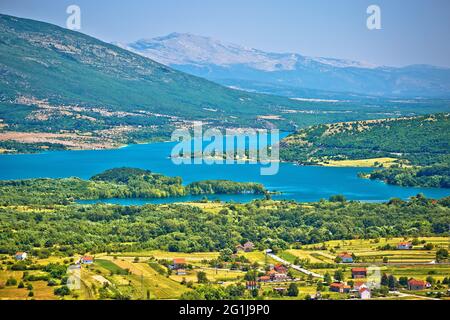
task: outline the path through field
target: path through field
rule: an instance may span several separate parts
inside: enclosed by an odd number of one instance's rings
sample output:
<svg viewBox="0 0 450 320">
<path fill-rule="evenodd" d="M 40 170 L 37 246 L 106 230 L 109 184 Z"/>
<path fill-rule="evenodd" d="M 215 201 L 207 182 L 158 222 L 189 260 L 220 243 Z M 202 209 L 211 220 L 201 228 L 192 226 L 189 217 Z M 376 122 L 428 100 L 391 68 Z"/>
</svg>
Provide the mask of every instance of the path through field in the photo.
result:
<svg viewBox="0 0 450 320">
<path fill-rule="evenodd" d="M 303 273 L 307 275 L 311 275 L 314 277 L 319 278 L 323 278 L 323 276 L 319 274 L 313 272 L 300 267 L 300 266 L 295 265 L 271 253 L 267 253 L 268 256 L 273 259 L 283 264 L 288 267 L 290 267 L 295 270 Z"/>
<path fill-rule="evenodd" d="M 148 265 L 146 262 L 135 263 L 127 259 L 120 259 L 122 258 L 113 259 L 110 257 L 104 257 L 123 269 L 128 269 L 131 274 L 131 279 L 133 287 L 140 291 L 140 297 L 145 298 L 147 290 L 149 290 L 151 299 L 177 299 L 185 292 L 189 291 L 190 289 L 171 279 L 159 273 Z"/>
</svg>

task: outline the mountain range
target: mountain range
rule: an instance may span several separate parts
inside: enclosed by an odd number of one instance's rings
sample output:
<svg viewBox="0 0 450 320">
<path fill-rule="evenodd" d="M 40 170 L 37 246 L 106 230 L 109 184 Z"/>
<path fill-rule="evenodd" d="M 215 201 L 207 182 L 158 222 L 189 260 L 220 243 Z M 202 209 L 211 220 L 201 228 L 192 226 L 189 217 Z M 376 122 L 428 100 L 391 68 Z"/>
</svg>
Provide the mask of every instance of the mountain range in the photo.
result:
<svg viewBox="0 0 450 320">
<path fill-rule="evenodd" d="M 22 104 L 26 101 L 45 101 L 48 105 L 56 107 L 69 106 L 104 109 L 110 112 L 136 112 L 178 117 L 188 120 L 218 121 L 223 124 L 237 125 L 241 122 L 257 125 L 257 114 L 270 113 L 282 106 L 294 109 L 302 104 L 287 98 L 253 93 L 232 89 L 173 69 L 142 56 L 101 41 L 81 33 L 72 31 L 47 23 L 4 15 L 0 15 L 0 93 L 0 103 Z M 121 119 L 127 119 L 126 115 L 122 115 Z M 97 118 L 97 123 L 104 119 Z"/>
<path fill-rule="evenodd" d="M 203 70 L 203 66 L 190 60 L 189 64 L 179 56 L 167 54 L 160 50 L 146 48 L 148 52 L 161 52 L 157 59 L 163 64 L 137 53 L 137 45 L 127 50 L 84 34 L 43 22 L 0 14 L 0 152 L 23 152 L 51 149 L 107 148 L 126 144 L 168 139 L 175 128 L 190 127 L 193 121 L 202 121 L 207 127 L 224 128 L 278 128 L 285 131 L 292 131 L 315 124 L 403 116 L 448 111 L 449 105 L 447 100 L 366 100 L 350 101 L 354 94 L 340 94 L 342 98 L 336 99 L 336 93 L 295 87 L 296 92 L 303 91 L 302 95 L 291 97 L 261 93 L 261 87 L 252 91 L 235 88 L 237 80 L 230 78 L 233 84 L 223 86 L 228 76 L 214 82 L 173 68 L 197 68 Z M 263 52 L 248 49 L 248 54 L 241 52 L 241 47 L 234 47 L 234 55 L 226 55 L 233 47 L 228 46 L 217 48 L 217 54 L 198 51 L 195 60 L 202 58 L 205 65 L 213 61 L 222 61 L 207 74 L 218 74 L 213 70 L 227 70 L 229 77 L 232 70 L 249 70 L 249 74 L 263 74 L 271 77 L 275 73 L 291 72 L 296 75 L 299 62 L 296 58 L 273 54 L 269 61 Z M 317 59 L 308 63 L 343 70 L 375 70 L 373 66 L 364 66 L 355 62 Z M 274 86 L 270 81 L 260 84 L 266 87 Z M 183 36 L 176 34 L 167 38 L 175 39 Z M 256 81 L 241 81 L 255 86 Z M 194 52 L 196 47 L 191 47 L 186 52 Z M 177 65 L 172 65 L 169 60 L 177 61 Z M 281 81 L 282 88 L 288 88 Z"/>
<path fill-rule="evenodd" d="M 273 53 L 224 42 L 207 37 L 184 33 L 173 33 L 166 36 L 140 40 L 126 44 L 116 44 L 122 47 L 145 56 L 176 69 L 229 86 L 248 90 L 295 97 L 307 95 L 314 98 L 327 97 L 341 93 L 383 97 L 450 97 L 450 69 L 427 65 L 414 65 L 403 67 L 378 66 L 366 63 L 342 59 L 310 57 L 295 53 Z"/>
</svg>

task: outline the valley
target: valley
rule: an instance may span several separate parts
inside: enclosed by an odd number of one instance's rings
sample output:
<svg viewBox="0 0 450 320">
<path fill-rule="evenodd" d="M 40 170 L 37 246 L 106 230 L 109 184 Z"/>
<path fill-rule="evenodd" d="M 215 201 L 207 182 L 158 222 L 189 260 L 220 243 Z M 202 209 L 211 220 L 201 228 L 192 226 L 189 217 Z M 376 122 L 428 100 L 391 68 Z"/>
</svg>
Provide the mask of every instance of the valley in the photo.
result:
<svg viewBox="0 0 450 320">
<path fill-rule="evenodd" d="M 51 150 L 75 150 L 108 149 L 131 144 L 170 140 L 171 133 L 178 128 L 191 128 L 193 121 L 202 121 L 206 127 L 223 130 L 227 128 L 276 128 L 288 132 L 319 124 L 408 116 L 449 111 L 449 100 L 434 97 L 403 99 L 359 97 L 355 100 L 343 97 L 314 99 L 306 93 L 306 99 L 238 90 L 217 84 L 170 68 L 142 56 L 82 34 L 49 24 L 0 14 L 0 30 L 3 36 L 0 45 L 0 56 L 2 77 L 0 81 L 0 146 L 2 153 L 33 153 Z"/>
<path fill-rule="evenodd" d="M 0 14 L 0 277 L 0 300 L 369 300 L 450 300 L 450 95 L 450 69 L 425 65 L 398 67 L 377 66 L 349 60 L 266 52 L 189 34 L 176 34 L 124 44 L 113 44 L 48 23 Z M 277 174 L 262 175 L 268 164 L 251 157 L 249 147 L 220 146 L 233 155 L 226 165 L 202 160 L 223 160 L 216 152 L 200 160 L 209 137 L 196 137 L 193 153 L 172 152 L 179 141 L 170 141 L 176 129 L 191 133 L 200 121 L 204 129 L 231 130 L 243 134 L 248 129 L 278 129 L 282 133 L 255 145 L 256 151 L 280 151 L 280 157 L 270 158 L 269 165 L 277 164 Z M 195 159 L 199 162 L 176 164 L 176 160 Z"/>
</svg>

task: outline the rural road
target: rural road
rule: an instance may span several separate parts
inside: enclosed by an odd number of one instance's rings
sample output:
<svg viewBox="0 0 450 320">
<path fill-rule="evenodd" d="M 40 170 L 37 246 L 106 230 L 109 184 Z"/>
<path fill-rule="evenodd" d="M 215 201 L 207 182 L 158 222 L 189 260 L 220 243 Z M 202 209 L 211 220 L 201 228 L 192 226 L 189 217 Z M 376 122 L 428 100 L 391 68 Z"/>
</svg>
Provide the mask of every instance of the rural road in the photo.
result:
<svg viewBox="0 0 450 320">
<path fill-rule="evenodd" d="M 315 273 L 300 267 L 289 262 L 279 257 L 272 253 L 267 253 L 268 256 L 277 261 L 280 262 L 286 266 L 290 267 L 293 269 L 303 273 L 307 275 L 311 275 L 314 277 L 319 278 L 323 278 L 323 276 L 319 274 Z"/>
<path fill-rule="evenodd" d="M 424 296 L 417 295 L 406 293 L 401 292 L 397 291 L 391 291 L 390 293 L 398 295 L 396 296 L 399 297 L 411 297 L 423 299 L 428 300 L 440 300 L 442 299 L 428 297 Z"/>
</svg>

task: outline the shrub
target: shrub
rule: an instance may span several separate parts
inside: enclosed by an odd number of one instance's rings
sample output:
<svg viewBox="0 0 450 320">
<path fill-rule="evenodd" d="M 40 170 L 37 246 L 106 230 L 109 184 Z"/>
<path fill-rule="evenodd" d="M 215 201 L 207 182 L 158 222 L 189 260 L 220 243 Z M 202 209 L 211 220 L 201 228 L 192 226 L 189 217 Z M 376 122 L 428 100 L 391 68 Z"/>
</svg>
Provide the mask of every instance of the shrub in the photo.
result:
<svg viewBox="0 0 450 320">
<path fill-rule="evenodd" d="M 58 296 L 65 296 L 70 295 L 70 289 L 66 286 L 64 284 L 64 286 L 57 288 L 54 290 L 54 294 Z"/>
<path fill-rule="evenodd" d="M 12 278 L 8 278 L 6 282 L 6 286 L 13 286 L 17 285 L 17 281 L 16 279 L 11 277 Z"/>
</svg>

